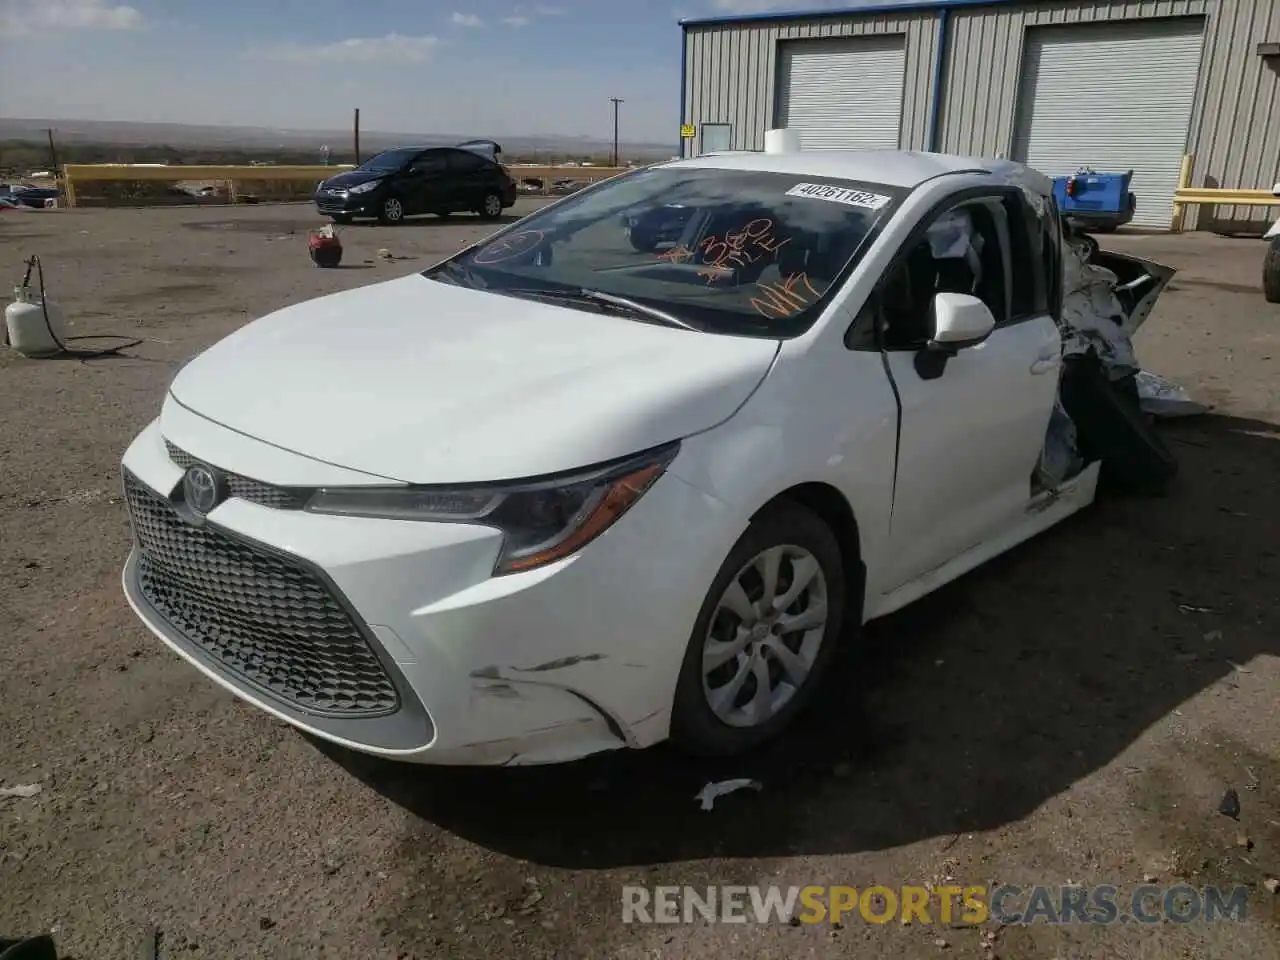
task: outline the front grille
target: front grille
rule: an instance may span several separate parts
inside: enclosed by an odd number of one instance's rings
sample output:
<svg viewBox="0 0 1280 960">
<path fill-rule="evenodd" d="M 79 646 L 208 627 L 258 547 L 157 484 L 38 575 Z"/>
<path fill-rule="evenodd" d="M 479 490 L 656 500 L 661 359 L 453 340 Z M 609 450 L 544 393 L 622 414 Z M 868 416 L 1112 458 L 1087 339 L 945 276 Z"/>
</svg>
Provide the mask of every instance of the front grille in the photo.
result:
<svg viewBox="0 0 1280 960">
<path fill-rule="evenodd" d="M 305 489 L 280 487 L 232 473 L 224 472 L 230 496 L 276 509 L 289 510 L 302 510 L 313 491 Z M 166 440 L 165 445 L 171 461 L 184 470 L 201 461 Z"/>
<path fill-rule="evenodd" d="M 355 718 L 387 715 L 398 709 L 399 698 L 392 680 L 349 614 L 321 579 L 298 562 L 279 556 L 206 525 L 194 526 L 183 519 L 172 504 L 125 473 L 125 491 L 138 544 L 137 585 L 144 599 L 186 639 L 237 677 L 305 712 Z"/>
</svg>

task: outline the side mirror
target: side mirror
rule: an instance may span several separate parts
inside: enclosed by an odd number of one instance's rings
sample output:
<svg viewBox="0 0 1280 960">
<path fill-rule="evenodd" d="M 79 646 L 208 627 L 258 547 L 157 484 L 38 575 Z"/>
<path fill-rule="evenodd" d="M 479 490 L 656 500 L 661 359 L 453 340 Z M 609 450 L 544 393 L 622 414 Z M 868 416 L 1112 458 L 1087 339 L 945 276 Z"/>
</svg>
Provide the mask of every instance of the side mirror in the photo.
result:
<svg viewBox="0 0 1280 960">
<path fill-rule="evenodd" d="M 987 305 L 975 296 L 945 292 L 935 295 L 932 305 L 933 323 L 933 334 L 928 348 L 953 354 L 961 349 L 978 345 L 990 336 L 995 326 L 995 319 Z"/>
<path fill-rule="evenodd" d="M 922 379 L 935 380 L 943 374 L 947 361 L 958 354 L 960 350 L 979 345 L 989 337 L 995 328 L 995 318 L 985 303 L 972 295 L 943 292 L 935 295 L 932 304 L 932 318 L 933 334 L 924 349 L 917 352 L 914 362 L 915 369 Z"/>
<path fill-rule="evenodd" d="M 1280 197 L 1280 183 L 1277 183 L 1273 186 L 1272 191 L 1273 195 Z"/>
</svg>

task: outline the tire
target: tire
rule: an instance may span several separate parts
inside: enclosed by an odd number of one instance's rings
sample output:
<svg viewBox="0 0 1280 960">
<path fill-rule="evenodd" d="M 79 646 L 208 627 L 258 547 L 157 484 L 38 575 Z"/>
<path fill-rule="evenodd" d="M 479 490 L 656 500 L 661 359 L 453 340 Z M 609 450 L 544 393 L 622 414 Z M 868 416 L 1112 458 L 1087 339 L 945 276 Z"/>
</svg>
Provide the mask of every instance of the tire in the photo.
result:
<svg viewBox="0 0 1280 960">
<path fill-rule="evenodd" d="M 1155 429 L 1145 420 L 1136 397 L 1136 385 L 1127 390 L 1125 384 L 1111 384 L 1097 357 L 1067 357 L 1060 387 L 1063 407 L 1076 426 L 1080 451 L 1087 461 L 1101 460 L 1103 476 L 1109 485 L 1131 493 L 1150 496 L 1163 496 L 1178 470 L 1178 462 Z"/>
<path fill-rule="evenodd" d="M 334 214 L 329 217 L 335 223 L 341 225 L 347 225 L 351 224 L 353 219 L 351 215 L 347 214 Z"/>
<path fill-rule="evenodd" d="M 827 668 L 841 632 L 846 608 L 845 574 L 839 545 L 832 531 L 815 513 L 800 505 L 782 502 L 756 518 L 733 547 L 709 589 L 694 626 L 678 678 L 673 707 L 671 738 L 685 752 L 703 756 L 734 756 L 754 749 L 782 732 L 811 699 Z M 762 594 L 761 557 L 774 551 L 782 552 L 776 583 L 781 593 L 792 583 L 797 571 L 812 563 L 817 569 L 789 609 L 796 616 L 819 608 L 825 592 L 825 622 L 809 630 L 780 635 L 773 616 L 755 622 L 751 634 L 743 635 L 743 619 L 727 607 L 726 593 L 736 583 L 753 602 Z M 774 699 L 761 718 L 751 717 L 752 694 L 759 689 L 755 665 L 762 661 Z M 723 644 L 726 637 L 741 650 L 704 675 L 704 651 L 709 642 Z M 798 685 L 781 683 L 784 673 L 778 647 L 791 651 L 794 663 L 809 664 Z M 717 708 L 710 700 L 717 690 L 724 698 L 741 676 L 735 696 L 728 696 Z"/>
<path fill-rule="evenodd" d="M 1271 239 L 1263 266 L 1263 290 L 1266 301 L 1270 303 L 1280 303 L 1280 237 Z"/>
<path fill-rule="evenodd" d="M 405 214 L 403 202 L 399 198 L 393 197 L 387 197 L 382 202 L 379 209 L 379 222 L 385 225 L 397 225 L 403 222 Z"/>
<path fill-rule="evenodd" d="M 496 220 L 502 216 L 503 209 L 502 198 L 501 194 L 495 191 L 491 191 L 483 197 L 481 208 L 477 211 L 480 217 L 487 220 Z"/>
</svg>

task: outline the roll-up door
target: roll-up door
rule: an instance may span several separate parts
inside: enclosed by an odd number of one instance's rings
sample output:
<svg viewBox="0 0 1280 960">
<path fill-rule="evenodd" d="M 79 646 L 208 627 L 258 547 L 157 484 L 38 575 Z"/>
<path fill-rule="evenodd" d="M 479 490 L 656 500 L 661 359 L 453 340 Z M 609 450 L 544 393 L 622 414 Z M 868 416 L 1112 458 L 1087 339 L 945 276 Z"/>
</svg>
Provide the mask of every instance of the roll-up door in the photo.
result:
<svg viewBox="0 0 1280 960">
<path fill-rule="evenodd" d="M 1134 226 L 1169 228 L 1172 216 L 1172 201 L 1185 151 L 1197 84 L 1203 35 L 1202 17 L 1030 29 L 1026 41 L 1012 156 L 1051 177 L 1070 174 L 1085 166 L 1103 174 L 1134 169 L 1132 187 L 1137 203 Z"/>
<path fill-rule="evenodd" d="M 798 130 L 802 149 L 897 149 L 899 145 L 905 76 L 905 39 L 902 35 L 804 40 L 789 40 L 780 42 L 777 111 L 777 126 Z"/>
</svg>

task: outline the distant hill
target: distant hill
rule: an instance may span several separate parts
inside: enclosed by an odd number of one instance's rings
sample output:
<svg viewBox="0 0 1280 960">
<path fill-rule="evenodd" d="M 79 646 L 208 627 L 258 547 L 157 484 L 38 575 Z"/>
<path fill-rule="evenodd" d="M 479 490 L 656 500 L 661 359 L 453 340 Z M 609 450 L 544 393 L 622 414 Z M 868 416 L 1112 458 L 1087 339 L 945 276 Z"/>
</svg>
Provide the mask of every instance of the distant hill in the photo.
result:
<svg viewBox="0 0 1280 960">
<path fill-rule="evenodd" d="M 318 152 L 323 145 L 345 150 L 351 146 L 351 131 L 279 129 L 247 126 L 217 126 L 174 123 L 142 123 L 123 121 L 70 120 L 0 118 L 0 140 L 44 140 L 47 128 L 54 127 L 56 140 L 64 144 L 87 143 L 119 145 L 165 145 L 190 148 L 313 149 Z M 585 138 L 550 136 L 494 137 L 508 154 L 548 152 L 587 154 L 609 152 L 613 141 Z M 446 145 L 491 135 L 479 131 L 464 134 L 442 133 L 424 134 L 361 130 L 362 154 L 399 145 Z M 619 150 L 629 157 L 671 155 L 671 145 L 622 141 Z"/>
</svg>

